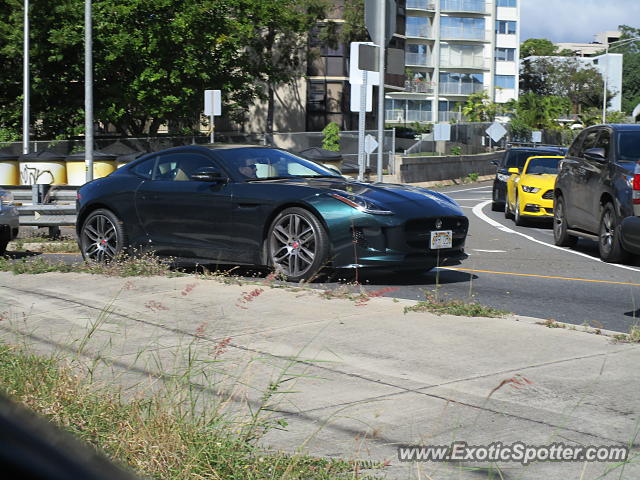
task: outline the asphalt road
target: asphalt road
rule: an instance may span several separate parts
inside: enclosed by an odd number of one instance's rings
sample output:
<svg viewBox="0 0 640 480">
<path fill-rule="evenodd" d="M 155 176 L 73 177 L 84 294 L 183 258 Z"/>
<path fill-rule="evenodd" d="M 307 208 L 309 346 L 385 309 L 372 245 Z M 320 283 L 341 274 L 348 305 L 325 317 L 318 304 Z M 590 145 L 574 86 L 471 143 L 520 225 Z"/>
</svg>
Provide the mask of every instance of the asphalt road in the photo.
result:
<svg viewBox="0 0 640 480">
<path fill-rule="evenodd" d="M 607 264 L 599 260 L 596 242 L 581 240 L 575 249 L 560 248 L 553 245 L 553 236 L 550 223 L 539 223 L 526 227 L 516 227 L 513 221 L 505 219 L 503 213 L 490 211 L 491 182 L 439 189 L 457 200 L 471 221 L 466 250 L 469 256 L 460 266 L 413 275 L 379 272 L 360 276 L 359 281 L 369 290 L 394 289 L 385 293 L 386 296 L 418 300 L 424 299 L 426 292 L 437 292 L 443 298 L 469 299 L 521 315 L 612 330 L 625 333 L 640 320 L 640 262 L 624 265 Z M 80 256 L 45 254 L 52 261 L 78 261 Z M 337 280 L 330 283 L 316 284 L 316 288 L 334 288 L 340 286 L 341 281 Z"/>
</svg>

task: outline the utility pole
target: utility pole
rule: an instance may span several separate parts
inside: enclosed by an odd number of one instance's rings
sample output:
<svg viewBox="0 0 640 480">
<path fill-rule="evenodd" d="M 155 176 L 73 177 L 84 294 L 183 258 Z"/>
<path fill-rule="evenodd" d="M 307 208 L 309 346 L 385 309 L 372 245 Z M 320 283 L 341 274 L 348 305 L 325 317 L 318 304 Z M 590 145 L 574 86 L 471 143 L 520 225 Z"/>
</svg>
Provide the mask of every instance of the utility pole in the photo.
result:
<svg viewBox="0 0 640 480">
<path fill-rule="evenodd" d="M 23 150 L 22 148 L 23 154 L 29 154 L 30 126 L 30 81 L 29 58 L 30 41 L 29 16 L 29 0 L 24 0 L 24 18 L 23 61 Z"/>
<path fill-rule="evenodd" d="M 93 145 L 94 141 L 93 128 L 93 78 L 92 55 L 92 4 L 91 0 L 85 0 L 85 96 L 85 156 L 86 182 L 93 180 Z"/>
<path fill-rule="evenodd" d="M 378 105 L 378 137 L 377 178 L 378 182 L 382 182 L 383 178 L 382 171 L 384 143 L 385 99 L 385 60 L 386 32 L 386 15 L 390 15 L 392 12 L 386 12 L 386 0 L 378 0 L 378 7 L 379 11 L 378 18 L 378 38 L 375 40 L 379 47 L 379 92 Z"/>
</svg>

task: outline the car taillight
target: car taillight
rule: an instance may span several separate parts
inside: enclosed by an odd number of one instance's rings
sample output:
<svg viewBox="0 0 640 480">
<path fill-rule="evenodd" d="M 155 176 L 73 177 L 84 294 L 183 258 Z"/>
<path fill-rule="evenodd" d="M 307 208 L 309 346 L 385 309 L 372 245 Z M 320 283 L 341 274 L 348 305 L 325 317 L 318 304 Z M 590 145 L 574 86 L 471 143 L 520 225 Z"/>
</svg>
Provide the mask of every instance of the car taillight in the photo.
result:
<svg viewBox="0 0 640 480">
<path fill-rule="evenodd" d="M 81 194 L 78 192 L 76 196 L 76 198 L 79 202 L 81 199 Z"/>
</svg>

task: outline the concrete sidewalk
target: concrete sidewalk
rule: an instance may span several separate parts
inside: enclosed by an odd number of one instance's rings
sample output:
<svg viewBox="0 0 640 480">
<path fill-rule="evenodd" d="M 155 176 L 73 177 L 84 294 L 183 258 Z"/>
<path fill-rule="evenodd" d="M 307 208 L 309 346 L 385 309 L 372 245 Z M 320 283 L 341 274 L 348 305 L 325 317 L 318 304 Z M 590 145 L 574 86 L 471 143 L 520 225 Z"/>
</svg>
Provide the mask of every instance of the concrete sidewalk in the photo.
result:
<svg viewBox="0 0 640 480">
<path fill-rule="evenodd" d="M 640 467 L 633 461 L 622 469 L 606 463 L 538 462 L 525 467 L 517 463 L 399 463 L 397 446 L 409 444 L 440 445 L 462 440 L 471 445 L 523 442 L 530 445 L 566 444 L 632 446 L 631 459 L 638 454 L 640 345 L 615 343 L 607 337 L 561 328 L 545 328 L 533 319 L 513 317 L 497 319 L 438 316 L 425 313 L 403 313 L 403 308 L 415 302 L 381 297 L 359 301 L 323 298 L 319 292 L 300 288 L 277 288 L 270 282 L 242 283 L 189 277 L 128 279 L 78 274 L 15 275 L 0 272 L 0 332 L 7 341 L 25 341 L 39 351 L 62 350 L 83 357 L 88 365 L 126 386 L 140 388 L 141 380 L 166 380 L 195 358 L 202 362 L 191 378 L 207 396 L 226 399 L 225 408 L 239 415 L 260 405 L 270 384 L 275 392 L 268 404 L 274 418 L 288 422 L 286 430 L 270 430 L 264 444 L 291 451 L 300 448 L 317 455 L 388 461 L 391 465 L 376 474 L 389 478 L 474 479 L 478 478 L 551 479 L 640 478 Z"/>
</svg>

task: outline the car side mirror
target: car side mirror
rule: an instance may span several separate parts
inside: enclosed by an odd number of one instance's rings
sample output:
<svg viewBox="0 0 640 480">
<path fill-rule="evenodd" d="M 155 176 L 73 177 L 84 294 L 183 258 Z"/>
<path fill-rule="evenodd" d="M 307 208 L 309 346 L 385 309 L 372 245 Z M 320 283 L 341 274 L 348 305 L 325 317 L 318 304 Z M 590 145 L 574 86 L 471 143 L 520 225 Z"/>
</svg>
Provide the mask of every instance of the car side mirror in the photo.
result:
<svg viewBox="0 0 640 480">
<path fill-rule="evenodd" d="M 192 181 L 196 181 L 214 183 L 222 183 L 226 182 L 226 178 L 218 171 L 210 170 L 200 170 L 195 172 L 191 174 L 190 178 Z"/>
<path fill-rule="evenodd" d="M 508 171 L 508 173 L 513 174 L 519 174 L 520 172 L 518 168 L 509 168 Z"/>
<path fill-rule="evenodd" d="M 592 160 L 598 162 L 604 162 L 606 161 L 605 150 L 604 148 L 589 148 L 591 149 L 587 149 L 584 153 L 584 157 L 590 160 Z"/>
</svg>

